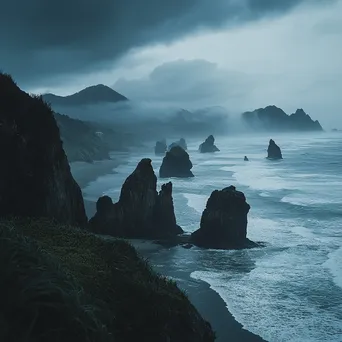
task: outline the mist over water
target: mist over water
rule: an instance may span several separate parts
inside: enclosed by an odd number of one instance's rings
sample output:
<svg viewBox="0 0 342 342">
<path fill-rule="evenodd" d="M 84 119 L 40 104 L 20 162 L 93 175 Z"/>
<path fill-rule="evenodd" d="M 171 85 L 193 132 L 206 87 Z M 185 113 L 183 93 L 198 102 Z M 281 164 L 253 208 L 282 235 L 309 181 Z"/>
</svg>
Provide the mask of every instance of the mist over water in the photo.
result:
<svg viewBox="0 0 342 342">
<path fill-rule="evenodd" d="M 202 211 L 211 192 L 215 189 L 221 189 L 232 184 L 245 193 L 248 203 L 252 206 L 249 214 L 248 237 L 252 240 L 265 242 L 267 247 L 240 251 L 219 251 L 194 248 L 188 250 L 178 247 L 164 251 L 178 269 L 189 270 L 193 278 L 205 281 L 224 299 L 229 310 L 244 327 L 270 341 L 341 342 L 342 332 L 342 133 L 321 133 L 317 134 L 280 134 L 216 138 L 216 144 L 222 152 L 211 154 L 199 154 L 197 150 L 200 140 L 188 140 L 189 154 L 194 166 L 195 179 L 172 179 L 174 186 L 174 201 L 177 220 L 184 230 L 191 232 L 198 228 Z M 153 156 L 153 147 L 151 142 L 151 148 L 131 154 L 128 163 L 119 167 L 116 174 L 102 177 L 85 188 L 85 198 L 96 200 L 100 194 L 109 194 L 115 201 L 119 197 L 121 185 L 142 157 L 151 157 L 157 174 L 163 157 Z M 270 161 L 265 159 L 268 139 L 273 138 L 282 149 L 284 160 Z M 243 162 L 243 155 L 248 155 L 250 162 Z"/>
</svg>

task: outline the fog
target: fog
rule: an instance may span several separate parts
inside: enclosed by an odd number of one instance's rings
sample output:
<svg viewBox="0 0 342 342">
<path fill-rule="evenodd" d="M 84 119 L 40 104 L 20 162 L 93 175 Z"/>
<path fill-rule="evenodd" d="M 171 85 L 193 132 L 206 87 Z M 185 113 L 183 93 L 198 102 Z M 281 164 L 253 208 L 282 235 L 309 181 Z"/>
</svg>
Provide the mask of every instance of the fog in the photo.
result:
<svg viewBox="0 0 342 342">
<path fill-rule="evenodd" d="M 293 113 L 298 108 L 302 108 L 314 119 L 318 119 L 327 130 L 334 127 L 342 129 L 342 102 L 340 96 L 342 88 L 342 26 L 341 22 L 342 0 L 312 1 L 296 2 L 297 6 L 288 8 L 283 11 L 280 6 L 272 16 L 267 10 L 253 20 L 237 20 L 238 24 L 231 21 L 222 26 L 203 27 L 195 32 L 180 32 L 171 40 L 161 38 L 129 49 L 105 67 L 81 73 L 76 77 L 71 73 L 62 79 L 58 77 L 53 81 L 41 81 L 40 85 L 29 89 L 35 92 L 52 92 L 66 95 L 93 84 L 101 83 L 109 85 L 133 101 L 147 103 L 151 106 L 165 108 L 172 107 L 183 108 L 191 111 L 205 107 L 222 106 L 230 113 L 239 113 L 271 105 L 275 105 L 282 108 L 288 113 Z M 264 9 L 272 4 L 280 4 L 279 1 L 258 1 L 264 4 Z M 148 115 L 151 110 L 139 110 Z M 214 5 L 212 11 L 218 10 Z"/>
</svg>

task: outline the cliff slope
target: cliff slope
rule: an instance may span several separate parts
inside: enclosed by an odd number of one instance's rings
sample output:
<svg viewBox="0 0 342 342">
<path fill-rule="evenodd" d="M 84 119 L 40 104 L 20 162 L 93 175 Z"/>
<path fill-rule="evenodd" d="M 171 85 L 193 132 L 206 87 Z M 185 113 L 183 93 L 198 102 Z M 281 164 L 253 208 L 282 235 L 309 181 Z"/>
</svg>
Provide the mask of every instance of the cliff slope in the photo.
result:
<svg viewBox="0 0 342 342">
<path fill-rule="evenodd" d="M 156 274 L 145 261 L 139 258 L 134 248 L 122 240 L 105 239 L 73 227 L 57 225 L 47 220 L 13 220 L 0 222 L 0 300 L 2 304 L 0 308 L 0 340 L 22 342 L 58 342 L 63 341 L 86 342 L 117 342 L 138 341 L 161 342 L 211 342 L 216 340 L 209 324 L 204 321 L 183 292 L 179 290 L 174 282 Z"/>
<path fill-rule="evenodd" d="M 0 181 L 0 216 L 41 217 L 49 217 L 61 222 L 79 225 L 83 226 L 87 222 L 81 190 L 72 176 L 67 158 L 63 149 L 58 127 L 52 111 L 44 102 L 41 97 L 34 97 L 20 90 L 9 75 L 0 73 L 0 152 L 1 156 Z"/>
</svg>

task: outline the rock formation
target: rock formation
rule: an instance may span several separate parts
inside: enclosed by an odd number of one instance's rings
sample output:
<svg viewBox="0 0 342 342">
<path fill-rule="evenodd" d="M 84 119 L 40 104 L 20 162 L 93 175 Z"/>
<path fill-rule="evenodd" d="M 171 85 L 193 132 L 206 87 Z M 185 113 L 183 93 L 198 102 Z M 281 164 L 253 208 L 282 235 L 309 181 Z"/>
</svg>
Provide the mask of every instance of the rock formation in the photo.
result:
<svg viewBox="0 0 342 342">
<path fill-rule="evenodd" d="M 248 157 L 246 156 L 244 156 L 244 161 L 249 161 Z"/>
<path fill-rule="evenodd" d="M 275 143 L 273 139 L 270 139 L 269 143 L 268 150 L 267 149 L 268 154 L 267 158 L 270 159 L 282 159 L 282 154 L 279 146 Z"/>
<path fill-rule="evenodd" d="M 157 141 L 154 149 L 155 150 L 155 154 L 158 155 L 158 154 L 162 154 L 164 155 L 167 150 L 167 147 L 166 140 L 160 140 L 162 141 Z"/>
<path fill-rule="evenodd" d="M 281 108 L 272 105 L 264 108 L 260 108 L 250 112 L 246 112 L 242 114 L 242 118 L 246 124 L 250 127 L 255 130 L 262 131 L 323 131 L 323 129 L 319 122 L 312 120 L 310 116 L 305 113 L 303 109 L 299 109 L 293 114 L 289 115 L 284 112 Z"/>
<path fill-rule="evenodd" d="M 214 141 L 215 143 L 215 138 L 211 135 L 199 146 L 199 151 L 202 153 L 207 153 L 216 152 L 220 150 L 215 146 Z"/>
<path fill-rule="evenodd" d="M 194 177 L 193 173 L 191 172 L 192 164 L 190 160 L 189 155 L 184 149 L 179 146 L 176 146 L 166 153 L 159 171 L 160 178 L 177 177 L 181 178 L 185 178 Z"/>
<path fill-rule="evenodd" d="M 174 142 L 171 144 L 169 146 L 168 150 L 170 150 L 173 148 L 171 147 L 179 146 L 183 148 L 185 150 L 187 150 L 187 144 L 184 138 L 182 138 L 178 141 Z"/>
<path fill-rule="evenodd" d="M 61 141 L 58 127 L 52 111 L 42 98 L 32 96 L 20 90 L 9 75 L 0 73 L 0 151 L 1 157 L 0 180 L 0 216 L 33 217 L 48 217 L 60 222 L 84 226 L 87 222 L 81 190 L 73 178 L 70 169 Z"/>
<path fill-rule="evenodd" d="M 236 190 L 235 186 L 231 186 L 219 191 L 217 190 L 213 191 L 207 202 L 206 207 L 202 214 L 200 228 L 191 235 L 191 242 L 200 247 L 222 249 L 251 247 L 255 244 L 247 239 L 247 215 L 250 209 L 250 205 L 246 202 L 246 198 L 242 192 Z"/>
<path fill-rule="evenodd" d="M 172 182 L 163 185 L 159 193 L 157 191 L 157 179 L 152 168 L 151 159 L 145 159 L 141 160 L 132 174 L 127 178 L 122 187 L 120 197 L 118 202 L 113 204 L 111 198 L 107 196 L 100 197 L 97 202 L 97 211 L 95 215 L 89 222 L 91 227 L 94 232 L 120 237 L 131 238 L 146 238 L 150 239 L 159 238 L 168 238 L 184 232 L 176 223 L 173 204 L 172 193 Z"/>
</svg>

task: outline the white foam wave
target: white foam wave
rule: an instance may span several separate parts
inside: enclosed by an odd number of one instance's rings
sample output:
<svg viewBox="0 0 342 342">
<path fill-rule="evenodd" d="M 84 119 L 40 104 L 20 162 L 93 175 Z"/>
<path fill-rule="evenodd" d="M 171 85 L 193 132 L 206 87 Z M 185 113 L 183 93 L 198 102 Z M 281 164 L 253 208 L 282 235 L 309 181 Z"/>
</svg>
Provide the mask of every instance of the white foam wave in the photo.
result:
<svg viewBox="0 0 342 342">
<path fill-rule="evenodd" d="M 268 168 L 266 164 L 258 163 L 253 164 L 255 165 L 250 164 L 230 166 L 220 168 L 220 170 L 233 172 L 233 177 L 239 184 L 247 186 L 252 189 L 256 190 L 271 191 L 287 189 L 290 189 L 294 186 L 284 178 L 278 175 L 282 172 L 276 169 L 274 164 L 272 168 Z"/>
<path fill-rule="evenodd" d="M 183 196 L 185 197 L 187 201 L 187 205 L 197 211 L 198 213 L 202 214 L 202 213 L 205 208 L 207 200 L 207 196 L 203 195 L 193 194 L 188 193 L 184 193 Z"/>
<path fill-rule="evenodd" d="M 271 194 L 267 192 L 262 192 L 258 194 L 260 195 L 258 196 L 265 197 L 271 197 Z"/>
<path fill-rule="evenodd" d="M 316 305 L 304 297 L 299 297 L 293 291 L 291 286 L 306 269 L 308 265 L 298 264 L 300 257 L 293 257 L 291 251 L 283 251 L 276 254 L 272 259 L 268 254 L 256 264 L 257 267 L 247 274 L 232 275 L 206 271 L 196 271 L 191 274 L 192 278 L 207 282 L 213 290 L 219 294 L 226 304 L 228 309 L 244 328 L 262 337 L 270 342 L 340 342 L 340 320 L 336 314 L 321 309 L 318 315 Z M 304 258 L 305 263 L 309 260 Z"/>
<path fill-rule="evenodd" d="M 300 195 L 302 194 L 294 194 L 292 195 L 284 196 L 281 200 L 281 202 L 286 203 L 288 203 L 299 206 L 311 206 L 325 204 L 336 204 L 341 203 L 341 200 L 330 198 L 324 198 L 321 196 L 318 197 L 316 193 L 316 195 L 312 194 Z"/>
<path fill-rule="evenodd" d="M 327 268 L 328 268 L 333 277 L 334 281 L 336 285 L 342 288 L 342 247 L 340 247 L 340 248 L 333 252 L 328 255 L 328 260 L 322 265 Z"/>
</svg>

